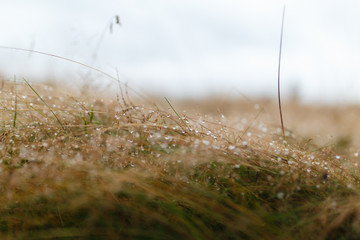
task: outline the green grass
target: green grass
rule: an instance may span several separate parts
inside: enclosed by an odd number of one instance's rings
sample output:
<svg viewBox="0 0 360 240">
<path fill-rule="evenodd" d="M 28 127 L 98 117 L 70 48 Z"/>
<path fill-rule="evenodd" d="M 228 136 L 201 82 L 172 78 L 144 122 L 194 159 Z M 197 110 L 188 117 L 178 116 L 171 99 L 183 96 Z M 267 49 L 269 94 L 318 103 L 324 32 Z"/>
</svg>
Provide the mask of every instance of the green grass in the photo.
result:
<svg viewBox="0 0 360 240">
<path fill-rule="evenodd" d="M 278 129 L 267 124 L 266 133 L 256 126 L 263 126 L 262 120 L 258 119 L 239 125 L 242 114 L 226 121 L 215 115 L 204 117 L 199 114 L 183 116 L 176 106 L 168 101 L 155 106 L 140 100 L 136 104 L 118 101 L 109 97 L 102 100 L 93 94 L 69 97 L 57 89 L 43 85 L 17 84 L 16 106 L 10 101 L 15 93 L 11 83 L 6 82 L 0 98 L 1 119 L 0 134 L 0 239 L 356 239 L 360 231 L 359 170 L 354 165 L 355 160 L 349 155 L 343 154 L 339 160 L 331 147 L 318 147 L 304 143 L 302 138 L 288 136 L 286 146 Z M 186 123 L 179 126 L 179 118 Z"/>
</svg>

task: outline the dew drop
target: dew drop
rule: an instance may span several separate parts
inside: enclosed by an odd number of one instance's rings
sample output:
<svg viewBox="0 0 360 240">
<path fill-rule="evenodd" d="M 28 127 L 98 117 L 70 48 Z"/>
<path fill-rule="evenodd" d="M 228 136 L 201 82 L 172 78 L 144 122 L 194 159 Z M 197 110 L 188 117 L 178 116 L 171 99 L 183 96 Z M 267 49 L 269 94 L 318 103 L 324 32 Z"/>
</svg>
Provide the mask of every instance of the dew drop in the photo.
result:
<svg viewBox="0 0 360 240">
<path fill-rule="evenodd" d="M 210 143 L 210 142 L 206 140 L 201 141 L 204 143 L 202 144 L 209 145 Z"/>
<path fill-rule="evenodd" d="M 279 199 L 283 199 L 284 197 L 284 193 L 282 192 L 278 192 L 277 195 L 278 200 Z"/>
<path fill-rule="evenodd" d="M 230 150 L 234 150 L 235 148 L 235 146 L 231 145 L 227 148 Z"/>
</svg>

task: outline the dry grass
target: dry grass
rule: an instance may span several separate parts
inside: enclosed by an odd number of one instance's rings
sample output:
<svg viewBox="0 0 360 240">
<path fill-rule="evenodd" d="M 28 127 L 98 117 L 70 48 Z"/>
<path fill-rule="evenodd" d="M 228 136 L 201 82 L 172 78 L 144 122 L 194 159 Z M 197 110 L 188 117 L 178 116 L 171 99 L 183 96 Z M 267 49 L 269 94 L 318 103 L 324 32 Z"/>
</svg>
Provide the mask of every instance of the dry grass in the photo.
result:
<svg viewBox="0 0 360 240">
<path fill-rule="evenodd" d="M 294 103 L 283 106 L 285 125 L 299 136 L 287 130 L 287 142 L 283 141 L 276 108 L 270 101 L 259 101 L 254 109 L 254 102 L 221 101 L 213 100 L 185 107 L 188 103 L 167 103 L 163 100 L 156 106 L 142 101 L 132 102 L 126 97 L 103 97 L 90 92 L 80 94 L 65 88 L 31 84 L 34 91 L 26 84 L 2 82 L 0 97 L 1 118 L 0 131 L 0 234 L 1 239 L 341 239 L 355 239 L 360 233 L 360 205 L 358 160 L 353 151 L 356 132 L 346 132 L 341 127 L 328 146 L 320 147 L 313 142 L 333 124 L 332 118 L 327 118 L 325 113 L 342 117 L 360 111 L 343 108 L 326 109 L 302 106 Z"/>
</svg>

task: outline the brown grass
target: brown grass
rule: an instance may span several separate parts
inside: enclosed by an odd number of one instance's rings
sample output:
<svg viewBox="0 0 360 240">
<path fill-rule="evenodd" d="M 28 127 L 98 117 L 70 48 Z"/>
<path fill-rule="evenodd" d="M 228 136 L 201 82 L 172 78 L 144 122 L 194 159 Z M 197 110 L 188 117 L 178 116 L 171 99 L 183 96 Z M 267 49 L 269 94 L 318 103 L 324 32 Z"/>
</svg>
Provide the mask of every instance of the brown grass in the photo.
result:
<svg viewBox="0 0 360 240">
<path fill-rule="evenodd" d="M 354 155 L 357 145 L 357 124 L 352 118 L 360 110 L 355 107 L 332 108 L 304 106 L 294 102 L 283 105 L 283 109 L 287 130 L 287 143 L 282 142 L 275 101 L 242 102 L 234 100 L 212 100 L 200 102 L 155 101 L 155 105 L 134 98 L 132 103 L 127 96 L 102 96 L 89 90 L 77 92 L 69 88 L 31 84 L 32 89 L 24 83 L 15 84 L 3 81 L 0 96 L 1 112 L 0 131 L 0 229 L 1 239 L 284 239 L 355 239 L 360 230 L 359 213 L 359 179 L 358 158 Z M 333 134 L 333 138 L 326 138 L 327 133 Z M 326 145 L 317 145 L 325 139 Z"/>
</svg>

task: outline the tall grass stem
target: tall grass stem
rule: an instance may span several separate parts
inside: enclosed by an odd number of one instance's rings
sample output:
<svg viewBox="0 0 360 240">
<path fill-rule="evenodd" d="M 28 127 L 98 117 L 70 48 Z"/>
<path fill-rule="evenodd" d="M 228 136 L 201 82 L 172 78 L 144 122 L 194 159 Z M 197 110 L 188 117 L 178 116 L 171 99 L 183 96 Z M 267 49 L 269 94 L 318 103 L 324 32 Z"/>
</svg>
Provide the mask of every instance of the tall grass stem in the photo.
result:
<svg viewBox="0 0 360 240">
<path fill-rule="evenodd" d="M 283 35 L 284 25 L 285 15 L 286 5 L 283 6 L 282 21 L 281 28 L 280 43 L 279 52 L 278 71 L 278 101 L 280 117 L 281 122 L 281 126 L 283 138 L 285 141 L 285 134 L 283 118 L 282 112 L 281 97 L 280 84 L 281 66 L 282 47 L 283 39 Z"/>
<path fill-rule="evenodd" d="M 17 89 L 16 76 L 14 76 L 14 110 L 13 125 L 14 129 L 16 127 L 17 111 Z"/>
</svg>

